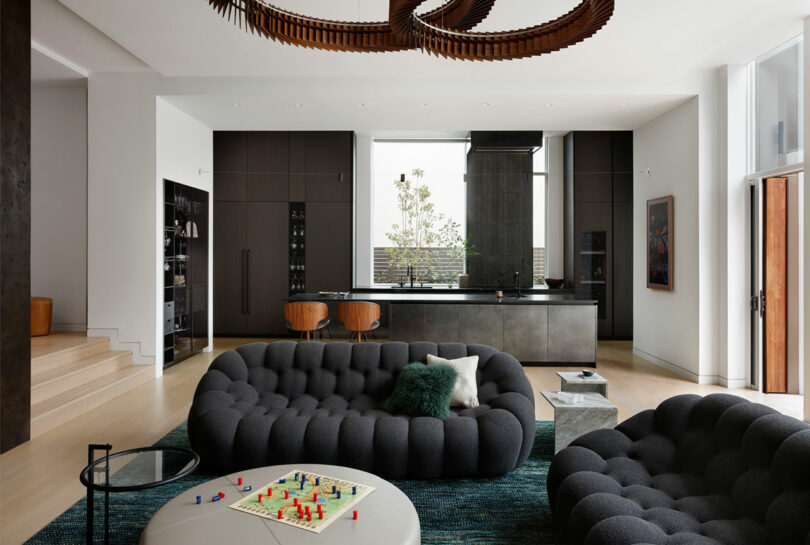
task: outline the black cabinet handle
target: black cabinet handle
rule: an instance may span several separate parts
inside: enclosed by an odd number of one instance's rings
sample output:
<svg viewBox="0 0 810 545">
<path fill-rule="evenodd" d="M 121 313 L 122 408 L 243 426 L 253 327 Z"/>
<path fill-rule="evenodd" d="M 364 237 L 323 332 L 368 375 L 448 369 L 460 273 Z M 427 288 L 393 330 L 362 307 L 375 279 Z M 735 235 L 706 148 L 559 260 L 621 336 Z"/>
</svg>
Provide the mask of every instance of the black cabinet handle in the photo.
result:
<svg viewBox="0 0 810 545">
<path fill-rule="evenodd" d="M 246 254 L 246 266 L 245 297 L 245 301 L 246 313 L 250 316 L 250 300 L 249 296 L 250 292 L 250 249 L 247 249 Z"/>
<path fill-rule="evenodd" d="M 241 257 L 242 259 L 242 293 L 241 310 L 242 314 L 246 314 L 246 250 L 243 248 Z"/>
</svg>

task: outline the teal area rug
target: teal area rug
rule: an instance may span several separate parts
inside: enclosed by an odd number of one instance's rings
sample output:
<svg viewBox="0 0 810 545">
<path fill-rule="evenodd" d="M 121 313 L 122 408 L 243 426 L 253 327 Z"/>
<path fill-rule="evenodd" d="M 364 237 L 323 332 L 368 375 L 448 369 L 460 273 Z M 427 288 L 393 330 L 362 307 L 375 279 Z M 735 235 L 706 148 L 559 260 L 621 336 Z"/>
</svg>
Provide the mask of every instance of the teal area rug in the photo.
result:
<svg viewBox="0 0 810 545">
<path fill-rule="evenodd" d="M 537 422 L 534 446 L 528 461 L 515 471 L 496 479 L 448 479 L 427 481 L 397 480 L 391 481 L 410 497 L 420 517 L 423 545 L 490 545 L 513 544 L 539 545 L 555 543 L 545 483 L 548 470 L 553 454 L 553 422 Z M 142 531 L 154 513 L 162 506 L 183 491 L 219 476 L 196 473 L 180 481 L 145 491 L 110 495 L 110 543 L 117 545 L 137 545 Z M 28 541 L 25 545 L 82 544 L 85 540 L 86 503 L 83 498 Z M 158 445 L 188 447 L 187 427 L 183 424 L 159 440 Z M 103 494 L 97 494 L 95 515 L 97 543 L 103 543 Z"/>
</svg>

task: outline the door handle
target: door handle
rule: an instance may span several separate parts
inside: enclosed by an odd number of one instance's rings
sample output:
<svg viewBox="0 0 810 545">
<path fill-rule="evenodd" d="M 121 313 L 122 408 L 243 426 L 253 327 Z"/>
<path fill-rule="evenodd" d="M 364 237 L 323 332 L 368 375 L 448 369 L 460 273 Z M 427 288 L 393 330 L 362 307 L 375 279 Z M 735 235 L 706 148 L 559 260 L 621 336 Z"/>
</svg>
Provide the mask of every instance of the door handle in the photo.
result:
<svg viewBox="0 0 810 545">
<path fill-rule="evenodd" d="M 242 314 L 246 314 L 246 307 L 245 309 L 246 301 L 246 251 L 244 248 L 241 253 L 242 278 L 241 287 L 242 291 L 241 296 L 241 310 Z"/>
<path fill-rule="evenodd" d="M 250 301 L 249 297 L 250 291 L 250 249 L 246 249 L 246 266 L 245 297 L 245 302 L 246 314 L 250 315 Z"/>
<path fill-rule="evenodd" d="M 760 296 L 759 294 L 760 302 L 760 316 L 764 318 L 766 310 L 766 299 L 765 295 L 761 289 L 760 291 Z"/>
</svg>

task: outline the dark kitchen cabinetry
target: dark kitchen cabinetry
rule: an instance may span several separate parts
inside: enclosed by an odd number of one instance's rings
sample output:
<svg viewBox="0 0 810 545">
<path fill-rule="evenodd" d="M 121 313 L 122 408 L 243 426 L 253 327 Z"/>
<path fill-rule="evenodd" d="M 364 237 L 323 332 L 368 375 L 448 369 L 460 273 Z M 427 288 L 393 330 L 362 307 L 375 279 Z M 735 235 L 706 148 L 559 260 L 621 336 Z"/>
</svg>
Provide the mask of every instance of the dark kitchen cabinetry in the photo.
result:
<svg viewBox="0 0 810 545">
<path fill-rule="evenodd" d="M 629 131 L 579 131 L 567 134 L 565 138 L 565 279 L 579 297 L 598 301 L 598 333 L 600 338 L 632 339 L 633 321 L 633 273 L 632 266 L 633 220 L 632 206 L 633 192 L 633 133 Z"/>
<path fill-rule="evenodd" d="M 269 132 L 217 131 L 214 135 L 214 227 L 215 231 L 214 292 L 214 331 L 215 335 L 256 336 L 287 334 L 283 312 L 286 299 L 291 292 L 346 291 L 351 288 L 353 169 L 354 138 L 352 132 Z M 292 221 L 293 210 L 297 217 Z"/>
<path fill-rule="evenodd" d="M 208 273 L 209 253 L 209 197 L 208 192 L 177 183 L 164 180 L 164 239 L 163 274 L 164 278 L 163 347 L 164 368 L 201 351 L 208 345 L 208 295 L 209 277 Z"/>
</svg>

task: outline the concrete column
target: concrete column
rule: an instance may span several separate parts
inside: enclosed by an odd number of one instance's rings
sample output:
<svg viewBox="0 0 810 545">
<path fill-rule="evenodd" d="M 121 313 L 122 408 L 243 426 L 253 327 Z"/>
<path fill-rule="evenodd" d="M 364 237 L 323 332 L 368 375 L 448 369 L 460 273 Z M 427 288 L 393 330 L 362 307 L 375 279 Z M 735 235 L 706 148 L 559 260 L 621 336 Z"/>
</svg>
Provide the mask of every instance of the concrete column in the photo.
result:
<svg viewBox="0 0 810 545">
<path fill-rule="evenodd" d="M 30 330 L 30 59 L 30 0 L 0 0 L 0 452 L 4 452 L 30 439 L 30 395 L 31 391 Z"/>
</svg>

